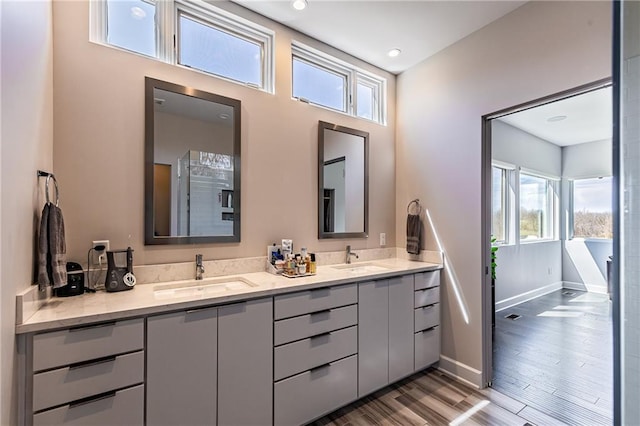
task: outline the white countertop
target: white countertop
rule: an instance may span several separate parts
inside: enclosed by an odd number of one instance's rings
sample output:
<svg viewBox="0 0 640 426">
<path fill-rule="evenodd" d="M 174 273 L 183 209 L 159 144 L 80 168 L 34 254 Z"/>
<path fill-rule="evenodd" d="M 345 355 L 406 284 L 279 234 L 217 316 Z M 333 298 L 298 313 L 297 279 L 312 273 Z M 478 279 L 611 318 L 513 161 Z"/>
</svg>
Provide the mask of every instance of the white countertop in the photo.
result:
<svg viewBox="0 0 640 426">
<path fill-rule="evenodd" d="M 384 278 L 409 273 L 441 269 L 443 265 L 392 258 L 364 262 L 360 263 L 383 266 L 388 269 L 374 272 L 341 270 L 332 265 L 317 267 L 317 275 L 297 278 L 288 278 L 264 272 L 257 272 L 214 277 L 217 280 L 230 279 L 240 279 L 249 281 L 256 286 L 235 290 L 227 290 L 222 293 L 213 295 L 193 295 L 169 297 L 158 297 L 154 292 L 157 286 L 167 283 L 144 284 L 138 285 L 129 291 L 110 293 L 102 291 L 66 298 L 53 297 L 29 318 L 24 323 L 16 325 L 16 334 L 36 332 L 145 315 L 240 301 L 285 293 L 367 280 Z M 357 262 L 351 265 L 358 266 Z"/>
</svg>

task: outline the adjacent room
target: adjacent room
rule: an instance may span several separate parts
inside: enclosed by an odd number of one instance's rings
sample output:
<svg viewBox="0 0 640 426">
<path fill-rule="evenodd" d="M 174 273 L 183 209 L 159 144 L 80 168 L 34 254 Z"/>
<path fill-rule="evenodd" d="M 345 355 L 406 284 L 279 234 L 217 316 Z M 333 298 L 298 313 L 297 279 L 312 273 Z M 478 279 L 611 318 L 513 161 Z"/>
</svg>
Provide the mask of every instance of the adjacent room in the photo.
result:
<svg viewBox="0 0 640 426">
<path fill-rule="evenodd" d="M 566 423 L 605 424 L 612 422 L 613 386 L 613 333 L 610 297 L 610 267 L 613 250 L 612 153 L 612 98 L 610 85 L 605 83 L 603 87 L 592 88 L 494 119 L 492 123 L 492 227 L 494 252 L 495 312 L 493 342 L 493 388 Z"/>
</svg>

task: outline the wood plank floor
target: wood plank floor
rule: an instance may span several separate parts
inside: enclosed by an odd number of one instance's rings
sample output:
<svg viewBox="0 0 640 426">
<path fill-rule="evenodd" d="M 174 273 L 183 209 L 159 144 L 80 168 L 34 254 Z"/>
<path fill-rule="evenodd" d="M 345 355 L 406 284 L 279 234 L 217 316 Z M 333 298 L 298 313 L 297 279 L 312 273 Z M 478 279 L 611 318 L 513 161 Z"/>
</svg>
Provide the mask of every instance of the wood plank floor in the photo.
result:
<svg viewBox="0 0 640 426">
<path fill-rule="evenodd" d="M 524 409 L 524 405 L 491 389 L 479 391 L 457 381 L 435 369 L 428 369 L 388 387 L 328 415 L 313 423 L 314 426 L 336 425 L 343 426 L 396 425 L 400 426 L 425 425 L 490 425 L 529 426 L 533 424 L 516 414 Z M 544 414 L 533 410 L 529 415 L 544 419 Z M 540 425 L 555 424 L 552 418 L 551 423 L 541 421 Z"/>
<path fill-rule="evenodd" d="M 494 335 L 494 373 L 493 388 L 523 403 L 527 407 L 571 425 L 612 425 L 613 373 L 613 337 L 610 304 L 606 295 L 575 291 L 559 290 L 497 313 Z M 521 315 L 521 319 L 513 320 L 504 318 L 511 313 Z M 528 417 L 534 422 L 540 422 L 535 414 Z M 528 411 L 524 410 L 520 413 L 525 416 Z"/>
</svg>

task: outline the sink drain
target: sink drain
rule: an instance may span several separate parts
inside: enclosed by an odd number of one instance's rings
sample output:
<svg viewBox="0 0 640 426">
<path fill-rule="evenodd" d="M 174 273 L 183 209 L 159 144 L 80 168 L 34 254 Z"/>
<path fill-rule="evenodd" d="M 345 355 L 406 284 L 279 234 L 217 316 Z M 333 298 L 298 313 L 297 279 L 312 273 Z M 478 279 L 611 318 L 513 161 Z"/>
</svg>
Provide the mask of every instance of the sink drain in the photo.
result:
<svg viewBox="0 0 640 426">
<path fill-rule="evenodd" d="M 517 320 L 521 318 L 521 315 L 515 314 L 510 314 L 504 317 L 507 319 L 516 320 Z"/>
</svg>

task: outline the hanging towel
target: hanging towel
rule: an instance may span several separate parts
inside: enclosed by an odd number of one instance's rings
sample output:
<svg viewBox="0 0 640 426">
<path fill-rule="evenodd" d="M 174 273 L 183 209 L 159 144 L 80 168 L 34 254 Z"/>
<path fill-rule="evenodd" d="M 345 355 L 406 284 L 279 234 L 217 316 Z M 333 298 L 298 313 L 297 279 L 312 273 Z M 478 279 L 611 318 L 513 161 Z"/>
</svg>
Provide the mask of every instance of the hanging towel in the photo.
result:
<svg viewBox="0 0 640 426">
<path fill-rule="evenodd" d="M 45 203 L 41 216 L 38 240 L 38 280 L 39 288 L 42 292 L 51 283 L 50 278 L 50 258 L 48 240 L 48 226 L 50 203 Z"/>
<path fill-rule="evenodd" d="M 51 256 L 51 268 L 52 284 L 53 288 L 58 288 L 67 284 L 66 257 L 66 249 L 65 230 L 63 217 L 61 209 L 57 206 L 52 204 L 49 211 L 48 230 L 49 249 Z"/>
<path fill-rule="evenodd" d="M 419 215 L 408 214 L 407 219 L 407 242 L 406 249 L 408 253 L 413 254 L 420 254 L 421 225 L 421 221 Z"/>
<path fill-rule="evenodd" d="M 38 240 L 38 283 L 41 290 L 50 285 L 54 288 L 58 288 L 67 284 L 66 260 L 66 246 L 64 222 L 61 209 L 53 204 L 47 202 L 43 208 L 40 226 L 40 232 Z"/>
</svg>

